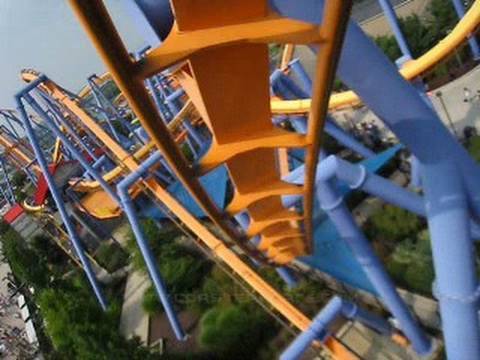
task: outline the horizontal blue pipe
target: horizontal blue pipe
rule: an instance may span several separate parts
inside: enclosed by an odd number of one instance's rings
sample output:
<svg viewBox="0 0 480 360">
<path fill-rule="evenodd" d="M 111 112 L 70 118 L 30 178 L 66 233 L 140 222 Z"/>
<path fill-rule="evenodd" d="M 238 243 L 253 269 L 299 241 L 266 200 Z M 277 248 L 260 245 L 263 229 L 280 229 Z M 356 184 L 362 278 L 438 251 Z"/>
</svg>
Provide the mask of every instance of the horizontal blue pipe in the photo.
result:
<svg viewBox="0 0 480 360">
<path fill-rule="evenodd" d="M 390 325 L 387 321 L 380 317 L 364 310 L 360 308 L 354 303 L 344 300 L 337 296 L 330 300 L 316 316 L 313 320 L 309 328 L 298 336 L 280 356 L 280 360 L 294 360 L 299 359 L 315 340 L 324 341 L 328 339 L 329 331 L 329 327 L 338 317 L 342 316 L 350 320 L 356 320 L 373 329 L 383 334 L 388 335 L 392 334 L 392 329 Z"/>
<path fill-rule="evenodd" d="M 29 83 L 25 86 L 17 93 L 16 97 L 20 97 L 25 94 L 29 93 L 31 90 L 36 89 L 38 85 L 44 82 L 47 78 L 45 74 L 40 74 L 37 78 Z"/>
<path fill-rule="evenodd" d="M 25 131 L 33 149 L 39 165 L 42 170 L 43 174 L 66 229 L 70 240 L 76 253 L 82 264 L 85 273 L 98 301 L 104 311 L 107 307 L 107 303 L 93 270 L 90 262 L 86 256 L 83 247 L 73 224 L 70 219 L 63 200 L 53 178 L 48 169 L 48 165 L 37 139 L 30 122 L 31 121 L 26 112 L 22 100 L 22 95 L 26 92 L 22 92 L 16 96 L 17 108 L 23 121 Z"/>
<path fill-rule="evenodd" d="M 361 165 L 352 164 L 334 155 L 330 155 L 325 160 L 321 161 L 317 170 L 317 181 L 328 181 L 334 176 L 348 184 L 353 189 L 361 189 L 370 194 L 378 197 L 389 203 L 408 210 L 420 216 L 425 217 L 426 213 L 424 201 L 421 196 L 409 191 L 382 177 L 367 171 L 365 167 Z"/>
<path fill-rule="evenodd" d="M 161 158 L 161 153 L 157 151 L 151 155 L 140 165 L 138 169 L 127 176 L 117 185 L 117 190 L 125 213 L 131 225 L 136 241 L 146 265 L 150 277 L 154 285 L 155 290 L 164 308 L 168 319 L 177 339 L 181 341 L 186 340 L 186 336 L 180 323 L 169 297 L 168 291 L 157 266 L 156 261 L 136 215 L 134 204 L 129 193 L 129 188 L 139 179 L 146 174 L 149 168 L 158 163 Z"/>
</svg>

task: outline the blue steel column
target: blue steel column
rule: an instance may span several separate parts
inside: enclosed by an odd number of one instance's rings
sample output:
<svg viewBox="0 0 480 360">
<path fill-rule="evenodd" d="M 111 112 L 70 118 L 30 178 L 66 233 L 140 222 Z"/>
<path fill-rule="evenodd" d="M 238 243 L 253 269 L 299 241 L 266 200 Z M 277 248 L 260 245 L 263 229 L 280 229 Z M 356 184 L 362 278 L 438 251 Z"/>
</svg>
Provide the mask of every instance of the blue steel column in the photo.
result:
<svg viewBox="0 0 480 360">
<path fill-rule="evenodd" d="M 24 128 L 31 144 L 40 167 L 47 183 L 52 196 L 59 212 L 75 251 L 81 262 L 88 280 L 94 292 L 99 303 L 103 310 L 107 310 L 107 303 L 96 277 L 90 262 L 86 256 L 83 247 L 69 216 L 62 198 L 58 190 L 54 180 L 48 169 L 48 165 L 35 135 L 29 118 L 22 102 L 22 95 L 21 93 L 16 96 L 17 107 L 24 123 Z"/>
<path fill-rule="evenodd" d="M 408 44 L 401 30 L 399 22 L 396 16 L 395 11 L 392 5 L 389 0 L 379 0 L 380 5 L 382 8 L 385 16 L 393 32 L 398 45 L 403 55 L 412 60 L 412 55 L 409 48 Z"/>
<path fill-rule="evenodd" d="M 480 213 L 480 183 L 480 168 L 462 146 L 458 143 L 433 110 L 422 98 L 416 89 L 401 77 L 394 66 L 356 24 L 351 23 L 347 31 L 342 54 L 339 61 L 338 74 L 341 79 L 345 83 L 362 98 L 363 102 L 391 129 L 403 144 L 407 146 L 422 164 L 455 159 L 458 165 L 457 176 L 463 176 L 469 196 L 469 202 L 478 217 Z M 360 55 L 363 61 L 357 61 Z"/>
<path fill-rule="evenodd" d="M 462 179 L 454 175 L 458 170 L 454 162 L 428 164 L 423 166 L 424 191 L 427 202 L 427 210 L 428 222 L 432 240 L 433 259 L 435 267 L 436 279 L 434 293 L 439 300 L 447 355 L 448 359 L 480 359 L 480 334 L 478 308 L 480 291 L 476 271 L 475 256 L 476 252 L 470 234 L 468 204 Z"/>
<path fill-rule="evenodd" d="M 309 328 L 297 337 L 282 354 L 280 360 L 290 360 L 299 359 L 304 352 L 306 351 L 313 341 L 317 340 L 324 341 L 328 338 L 329 332 L 328 328 L 340 315 L 350 320 L 356 320 L 365 325 L 383 334 L 389 335 L 393 332 L 390 324 L 382 318 L 361 308 L 354 303 L 345 300 L 335 295 L 314 318 Z"/>
<path fill-rule="evenodd" d="M 407 146 L 422 163 L 443 159 L 454 158 L 459 166 L 459 174 L 464 176 L 465 184 L 470 196 L 469 201 L 477 216 L 480 216 L 480 197 L 476 196 L 480 191 L 480 168 L 464 149 L 453 137 L 430 106 L 419 96 L 418 91 L 403 78 L 393 64 L 361 29 L 356 23 L 350 22 L 345 36 L 344 43 L 337 70 L 337 74 L 343 82 L 360 96 L 363 101 L 395 134 L 403 144 Z M 297 2 L 290 2 L 286 0 L 269 0 L 270 5 L 278 12 L 285 16 L 317 24 L 321 23 L 323 0 L 304 0 Z"/>
<path fill-rule="evenodd" d="M 396 290 L 395 286 L 388 275 L 379 259 L 375 254 L 369 242 L 356 223 L 346 205 L 342 196 L 338 194 L 332 181 L 325 181 L 320 183 L 317 190 L 322 209 L 328 214 L 340 235 L 348 245 L 357 259 L 372 284 L 392 314 L 398 321 L 403 332 L 411 342 L 413 347 L 418 354 L 423 355 L 427 354 L 433 349 L 430 341 L 425 335 Z"/>
<path fill-rule="evenodd" d="M 134 204 L 128 192 L 130 187 L 139 179 L 140 179 L 149 168 L 159 162 L 161 158 L 161 154 L 157 151 L 141 164 L 137 170 L 131 173 L 120 182 L 117 186 L 117 190 L 125 213 L 129 221 L 137 243 L 148 270 L 151 279 L 157 294 L 165 310 L 167 317 L 173 329 L 177 339 L 182 341 L 186 340 L 186 336 L 178 319 L 176 313 L 170 300 L 166 286 L 157 267 L 156 261 L 136 215 Z"/>
<path fill-rule="evenodd" d="M 476 61 L 480 59 L 480 50 L 478 42 L 476 38 L 473 35 L 469 37 L 468 42 L 472 52 L 473 57 Z M 463 3 L 459 0 L 452 0 L 452 2 L 459 19 L 463 18 L 465 14 L 465 8 Z"/>
</svg>

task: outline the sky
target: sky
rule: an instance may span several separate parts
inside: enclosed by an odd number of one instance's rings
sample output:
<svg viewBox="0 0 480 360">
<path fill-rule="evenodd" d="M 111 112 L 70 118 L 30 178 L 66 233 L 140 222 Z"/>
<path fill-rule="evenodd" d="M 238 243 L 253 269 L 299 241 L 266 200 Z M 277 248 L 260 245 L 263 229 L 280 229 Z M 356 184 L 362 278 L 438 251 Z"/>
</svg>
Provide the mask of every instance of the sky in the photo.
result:
<svg viewBox="0 0 480 360">
<path fill-rule="evenodd" d="M 104 65 L 74 15 L 66 0 L 0 0 L 0 108 L 10 108 L 14 107 L 13 95 L 20 90 L 24 84 L 20 78 L 20 71 L 25 68 L 32 68 L 47 75 L 62 86 L 76 93 L 86 82 L 87 77 L 93 73 L 100 74 L 105 71 Z M 126 7 L 122 4 L 123 0 L 104 0 L 114 21 L 129 50 L 138 50 L 144 46 L 144 42 L 134 23 L 128 15 Z"/>
</svg>

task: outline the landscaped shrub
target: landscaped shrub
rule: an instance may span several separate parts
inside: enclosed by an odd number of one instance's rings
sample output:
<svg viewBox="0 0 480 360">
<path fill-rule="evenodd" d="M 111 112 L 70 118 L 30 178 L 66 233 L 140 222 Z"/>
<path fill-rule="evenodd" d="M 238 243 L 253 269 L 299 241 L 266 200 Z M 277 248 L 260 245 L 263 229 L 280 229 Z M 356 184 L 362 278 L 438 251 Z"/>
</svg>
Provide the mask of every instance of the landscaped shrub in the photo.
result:
<svg viewBox="0 0 480 360">
<path fill-rule="evenodd" d="M 373 241 L 381 242 L 386 246 L 392 249 L 400 242 L 406 239 L 414 237 L 422 228 L 423 224 L 421 219 L 415 214 L 391 205 L 385 205 L 378 211 L 369 218 L 364 227 L 367 237 Z"/>
<path fill-rule="evenodd" d="M 260 345 L 270 338 L 274 332 L 275 328 L 266 314 L 258 310 L 258 305 L 245 305 L 233 305 L 222 307 L 215 307 L 205 313 L 201 320 L 201 330 L 199 340 L 201 345 L 214 353 L 221 358 L 230 359 L 254 359 Z"/>
<path fill-rule="evenodd" d="M 425 230 L 418 234 L 413 240 L 407 239 L 398 244 L 387 263 L 387 267 L 389 272 L 399 284 L 405 287 L 409 290 L 429 295 L 431 294 L 431 288 L 434 277 L 433 263 L 428 232 Z"/>
</svg>

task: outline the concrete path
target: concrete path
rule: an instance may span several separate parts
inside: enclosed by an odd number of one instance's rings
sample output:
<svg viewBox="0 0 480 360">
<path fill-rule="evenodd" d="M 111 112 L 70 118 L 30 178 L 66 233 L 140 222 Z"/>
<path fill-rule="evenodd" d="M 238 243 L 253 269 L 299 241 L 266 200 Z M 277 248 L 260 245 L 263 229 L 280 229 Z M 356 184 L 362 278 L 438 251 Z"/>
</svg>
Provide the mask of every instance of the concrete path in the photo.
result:
<svg viewBox="0 0 480 360">
<path fill-rule="evenodd" d="M 144 274 L 137 271 L 134 271 L 128 276 L 124 294 L 124 301 L 122 306 L 122 310 L 120 324 L 120 332 L 127 338 L 138 336 L 144 344 L 148 345 L 149 331 L 149 317 L 143 310 L 142 306 L 143 296 L 145 292 L 150 286 L 150 281 L 147 275 Z"/>
</svg>

